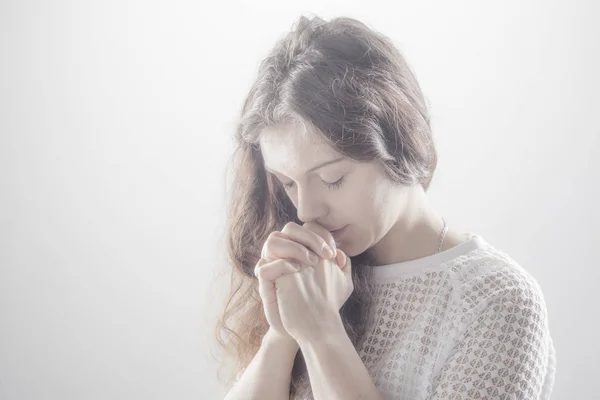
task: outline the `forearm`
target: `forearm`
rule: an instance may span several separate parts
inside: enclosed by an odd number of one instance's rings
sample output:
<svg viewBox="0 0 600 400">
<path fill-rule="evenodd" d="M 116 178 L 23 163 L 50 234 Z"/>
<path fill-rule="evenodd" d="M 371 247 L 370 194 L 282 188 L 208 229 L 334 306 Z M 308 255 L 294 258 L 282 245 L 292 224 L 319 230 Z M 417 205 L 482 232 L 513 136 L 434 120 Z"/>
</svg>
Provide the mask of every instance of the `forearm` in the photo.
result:
<svg viewBox="0 0 600 400">
<path fill-rule="evenodd" d="M 341 318 L 332 332 L 317 339 L 299 343 L 306 363 L 315 400 L 350 400 L 367 399 L 372 400 L 383 399 L 382 395 L 375 386 L 371 377 L 344 328 Z"/>
<path fill-rule="evenodd" d="M 269 331 L 263 339 L 261 347 L 238 381 L 226 395 L 225 400 L 247 400 L 251 399 L 272 400 L 288 400 L 291 377 L 291 372 L 296 354 L 299 349 L 299 345 L 295 341 L 282 339 Z"/>
</svg>

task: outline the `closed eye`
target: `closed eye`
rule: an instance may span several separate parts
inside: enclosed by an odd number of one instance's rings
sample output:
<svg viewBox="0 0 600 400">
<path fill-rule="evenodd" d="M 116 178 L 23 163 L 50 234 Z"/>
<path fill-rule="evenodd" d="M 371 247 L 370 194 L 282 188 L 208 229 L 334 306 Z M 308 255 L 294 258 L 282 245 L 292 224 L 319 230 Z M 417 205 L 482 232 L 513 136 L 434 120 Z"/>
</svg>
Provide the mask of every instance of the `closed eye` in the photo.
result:
<svg viewBox="0 0 600 400">
<path fill-rule="evenodd" d="M 321 180 L 326 187 L 330 190 L 335 190 L 341 187 L 344 182 L 345 176 L 342 176 L 338 181 L 331 183 Z M 291 190 L 294 184 L 294 182 L 287 184 L 282 184 L 285 190 Z"/>
</svg>

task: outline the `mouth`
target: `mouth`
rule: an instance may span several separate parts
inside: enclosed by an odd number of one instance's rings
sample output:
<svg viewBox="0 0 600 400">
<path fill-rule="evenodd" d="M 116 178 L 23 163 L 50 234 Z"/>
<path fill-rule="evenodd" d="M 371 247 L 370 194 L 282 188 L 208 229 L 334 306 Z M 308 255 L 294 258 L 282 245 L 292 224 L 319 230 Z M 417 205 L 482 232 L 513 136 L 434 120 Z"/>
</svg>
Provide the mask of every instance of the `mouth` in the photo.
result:
<svg viewBox="0 0 600 400">
<path fill-rule="evenodd" d="M 345 229 L 346 229 L 347 225 L 341 228 L 330 232 L 335 240 L 339 240 Z"/>
</svg>

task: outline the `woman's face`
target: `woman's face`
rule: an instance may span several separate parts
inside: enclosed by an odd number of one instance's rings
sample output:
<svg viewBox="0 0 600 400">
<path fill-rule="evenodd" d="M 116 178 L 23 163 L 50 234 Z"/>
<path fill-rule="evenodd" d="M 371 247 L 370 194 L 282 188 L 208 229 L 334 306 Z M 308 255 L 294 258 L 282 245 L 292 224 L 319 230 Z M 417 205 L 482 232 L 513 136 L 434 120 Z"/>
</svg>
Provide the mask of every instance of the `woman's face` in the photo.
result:
<svg viewBox="0 0 600 400">
<path fill-rule="evenodd" d="M 263 157 L 265 168 L 280 181 L 297 210 L 298 218 L 304 223 L 313 221 L 330 231 L 344 228 L 335 244 L 350 256 L 358 255 L 376 244 L 390 229 L 397 222 L 406 199 L 406 191 L 392 183 L 385 175 L 381 164 L 373 162 L 361 163 L 343 156 L 316 136 L 291 126 L 265 129 L 259 141 Z"/>
</svg>

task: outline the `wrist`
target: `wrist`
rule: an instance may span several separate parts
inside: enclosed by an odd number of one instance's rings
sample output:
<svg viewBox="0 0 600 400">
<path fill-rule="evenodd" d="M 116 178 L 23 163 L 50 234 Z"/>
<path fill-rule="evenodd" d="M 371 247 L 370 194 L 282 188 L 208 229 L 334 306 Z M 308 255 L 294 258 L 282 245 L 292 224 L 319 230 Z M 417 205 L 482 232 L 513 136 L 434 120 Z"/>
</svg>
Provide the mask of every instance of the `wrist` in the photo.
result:
<svg viewBox="0 0 600 400">
<path fill-rule="evenodd" d="M 346 331 L 340 314 L 336 311 L 331 317 L 326 319 L 320 326 L 319 331 L 308 337 L 304 337 L 298 340 L 298 343 L 301 349 L 308 347 L 329 346 L 329 345 L 339 343 L 341 339 L 349 337 Z"/>
<path fill-rule="evenodd" d="M 265 335 L 262 340 L 263 344 L 276 346 L 286 348 L 292 350 L 298 350 L 300 346 L 293 337 L 279 333 L 270 329 L 269 329 Z"/>
</svg>

